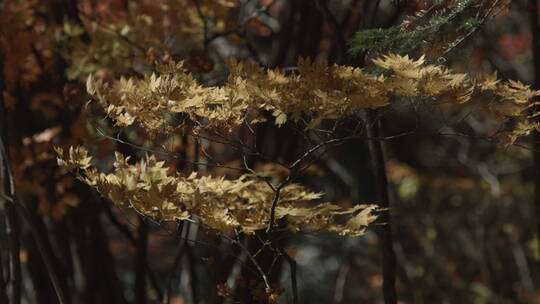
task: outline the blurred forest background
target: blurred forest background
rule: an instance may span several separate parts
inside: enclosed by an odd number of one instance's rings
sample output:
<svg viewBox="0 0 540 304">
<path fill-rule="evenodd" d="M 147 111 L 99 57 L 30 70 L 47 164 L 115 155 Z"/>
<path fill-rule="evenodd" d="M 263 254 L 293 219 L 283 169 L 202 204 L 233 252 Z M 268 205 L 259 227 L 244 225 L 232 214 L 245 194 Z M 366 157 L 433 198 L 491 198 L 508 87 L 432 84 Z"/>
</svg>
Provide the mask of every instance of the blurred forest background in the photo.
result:
<svg viewBox="0 0 540 304">
<path fill-rule="evenodd" d="M 251 280 L 250 263 L 245 254 L 225 236 L 191 223 L 160 222 L 140 215 L 131 208 L 118 208 L 58 165 L 53 147 L 86 146 L 104 170 L 111 168 L 116 150 L 137 160 L 149 152 L 166 161 L 169 170 L 235 177 L 240 173 L 227 168 L 243 166 L 231 148 L 188 135 L 150 136 L 138 127 L 117 128 L 86 92 L 85 81 L 90 73 L 111 79 L 151 73 L 153 61 L 181 60 L 198 81 L 207 86 L 219 85 L 227 79 L 227 59 L 252 60 L 265 66 L 293 72 L 298 58 L 362 67 L 377 55 L 395 52 L 417 58 L 425 54 L 428 61 L 470 74 L 497 72 L 499 77 L 540 85 L 540 46 L 537 2 L 533 0 L 442 0 L 438 1 L 340 0 L 0 0 L 0 126 L 2 134 L 0 245 L 0 303 L 177 303 L 266 303 L 257 280 Z M 507 148 L 499 146 L 498 125 L 477 102 L 462 105 L 405 100 L 378 111 L 386 139 L 382 140 L 389 191 L 398 303 L 540 303 L 540 189 L 540 157 L 540 136 L 523 137 Z M 370 229 L 365 236 L 350 238 L 328 233 L 299 233 L 285 238 L 288 253 L 296 259 L 300 303 L 384 303 L 380 237 Z M 325 192 L 325 198 L 345 206 L 377 201 L 376 184 L 367 141 L 352 141 L 331 148 L 297 179 L 314 191 Z M 263 123 L 258 125 L 256 141 L 266 155 L 285 162 L 294 158 L 302 141 L 290 130 Z M 284 289 L 277 302 L 292 303 L 288 264 L 261 249 L 260 262 L 276 289 Z M 258 171 L 268 171 L 279 176 L 287 174 L 256 160 L 251 165 Z M 346 119 L 335 132 L 347 132 L 354 124 Z M 212 160 L 205 152 L 218 155 L 220 166 L 207 166 Z"/>
</svg>

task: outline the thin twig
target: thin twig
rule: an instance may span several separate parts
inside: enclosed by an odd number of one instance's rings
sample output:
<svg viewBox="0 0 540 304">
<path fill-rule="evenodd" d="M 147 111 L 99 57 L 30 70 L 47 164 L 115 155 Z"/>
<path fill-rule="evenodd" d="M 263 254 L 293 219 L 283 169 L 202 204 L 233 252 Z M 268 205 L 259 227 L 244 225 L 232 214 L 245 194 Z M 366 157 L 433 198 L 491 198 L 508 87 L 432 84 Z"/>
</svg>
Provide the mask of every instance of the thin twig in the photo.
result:
<svg viewBox="0 0 540 304">
<path fill-rule="evenodd" d="M 261 277 L 262 278 L 266 288 L 266 292 L 269 293 L 272 289 L 270 285 L 267 277 L 265 273 L 255 258 L 249 251 L 241 242 L 232 240 L 236 243 L 237 247 L 238 246 L 245 252 L 252 263 L 255 267 Z M 227 237 L 224 233 L 223 235 Z"/>
<path fill-rule="evenodd" d="M 102 130 L 98 128 L 97 130 L 100 135 L 104 138 L 109 139 L 116 142 L 127 145 L 133 148 L 143 151 L 165 156 L 174 159 L 181 159 L 185 162 L 194 165 L 212 167 L 218 167 L 223 168 L 240 171 L 244 171 L 244 168 L 235 167 L 219 164 L 220 163 L 213 164 L 205 162 L 205 163 L 194 161 L 190 161 L 182 158 L 182 156 L 172 152 L 164 151 L 160 151 L 128 142 L 121 139 L 110 136 L 105 134 Z M 218 143 L 225 144 L 225 143 L 218 142 Z M 207 138 L 198 136 L 202 138 Z"/>
<path fill-rule="evenodd" d="M 283 187 L 290 181 L 291 175 L 289 175 L 288 177 L 277 186 L 274 194 L 274 198 L 271 206 L 270 213 L 270 217 L 268 225 L 266 232 L 269 233 L 272 231 L 274 225 L 275 219 L 275 213 L 278 203 L 280 199 L 280 193 Z"/>
<path fill-rule="evenodd" d="M 291 175 L 288 175 L 285 180 L 281 182 L 276 186 L 269 180 L 266 177 L 262 176 L 248 166 L 247 160 L 245 156 L 243 156 L 244 165 L 247 170 L 260 179 L 265 182 L 274 193 L 274 197 L 272 203 L 270 211 L 270 216 L 268 226 L 266 232 L 270 233 L 273 228 L 275 219 L 275 211 L 277 207 L 280 197 L 280 191 L 289 183 L 291 179 Z"/>
</svg>

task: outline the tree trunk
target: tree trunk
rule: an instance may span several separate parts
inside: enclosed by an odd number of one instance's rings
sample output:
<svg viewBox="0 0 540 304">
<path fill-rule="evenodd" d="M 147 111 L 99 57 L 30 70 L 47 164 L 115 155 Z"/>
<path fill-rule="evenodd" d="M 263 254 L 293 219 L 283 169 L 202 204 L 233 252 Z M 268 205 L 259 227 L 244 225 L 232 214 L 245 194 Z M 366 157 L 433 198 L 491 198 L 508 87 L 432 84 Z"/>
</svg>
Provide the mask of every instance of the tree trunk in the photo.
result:
<svg viewBox="0 0 540 304">
<path fill-rule="evenodd" d="M 393 245 L 391 225 L 390 208 L 388 188 L 388 182 L 385 167 L 385 161 L 381 142 L 380 138 L 382 134 L 382 122 L 378 119 L 376 111 L 368 109 L 366 119 L 367 132 L 369 137 L 368 142 L 372 165 L 376 181 L 376 190 L 377 202 L 380 207 L 384 209 L 381 213 L 378 221 L 383 224 L 378 232 L 382 245 L 383 289 L 384 299 L 386 304 L 393 304 L 397 303 L 397 297 L 395 284 L 396 280 L 396 259 Z"/>
<path fill-rule="evenodd" d="M 12 292 L 11 297 L 11 303 L 16 304 L 21 303 L 21 291 L 22 285 L 21 268 L 21 264 L 19 255 L 20 251 L 20 233 L 18 216 L 15 205 L 15 201 L 8 201 L 4 199 L 6 223 L 6 232 L 9 244 L 10 275 L 11 281 L 7 282 L 11 287 Z M 3 122 L 0 126 L 0 139 L 2 142 L 0 160 L 0 167 L 2 171 L 1 175 L 3 184 L 2 193 L 13 199 L 15 198 L 15 187 L 10 164 L 8 134 L 8 118 L 4 104 L 3 96 L 4 86 L 3 72 L 4 56 L 0 53 L 0 122 Z"/>
<path fill-rule="evenodd" d="M 534 68 L 533 72 L 534 78 L 533 87 L 536 91 L 540 89 L 540 39 L 539 34 L 540 28 L 538 12 L 540 0 L 530 0 L 529 3 L 530 19 L 530 23 L 532 39 L 533 69 Z M 532 168 L 534 176 L 534 204 L 536 211 L 537 226 L 536 229 L 536 237 L 540 239 L 540 133 L 537 131 L 533 131 L 533 164 Z M 537 111 L 534 108 L 533 111 Z"/>
</svg>

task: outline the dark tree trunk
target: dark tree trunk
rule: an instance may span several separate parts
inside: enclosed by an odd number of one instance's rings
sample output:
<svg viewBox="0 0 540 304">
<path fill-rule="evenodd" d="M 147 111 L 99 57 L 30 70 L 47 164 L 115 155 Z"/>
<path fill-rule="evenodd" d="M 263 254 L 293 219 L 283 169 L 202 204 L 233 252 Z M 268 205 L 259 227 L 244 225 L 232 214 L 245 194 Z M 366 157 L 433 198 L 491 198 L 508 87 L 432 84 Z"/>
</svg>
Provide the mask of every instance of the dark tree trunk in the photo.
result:
<svg viewBox="0 0 540 304">
<path fill-rule="evenodd" d="M 533 88 L 536 90 L 540 90 L 540 27 L 538 10 L 540 5 L 538 0 L 529 0 L 530 21 L 532 40 L 533 67 L 534 79 Z M 533 164 L 532 168 L 534 176 L 534 205 L 536 209 L 536 218 L 537 222 L 536 235 L 540 239 L 540 133 L 537 131 L 533 131 Z M 539 109 L 534 109 L 535 112 Z"/>
<path fill-rule="evenodd" d="M 9 248 L 10 272 L 10 282 L 7 282 L 11 288 L 12 292 L 11 299 L 11 303 L 18 304 L 21 302 L 21 290 L 22 286 L 21 265 L 19 254 L 20 250 L 20 235 L 19 220 L 15 205 L 15 188 L 9 155 L 10 149 L 8 134 L 8 121 L 7 110 L 4 105 L 3 95 L 4 89 L 4 79 L 3 75 L 4 69 L 4 56 L 0 53 L 0 94 L 3 94 L 0 98 L 0 140 L 2 141 L 0 149 L 0 160 L 1 162 L 0 167 L 2 171 L 0 175 L 3 179 L 3 188 L 4 194 L 13 199 L 13 201 L 8 201 L 4 199 L 5 203 L 6 233 L 8 237 Z"/>
<path fill-rule="evenodd" d="M 379 236 L 382 244 L 383 288 L 384 300 L 386 304 L 393 304 L 397 303 L 396 284 L 396 258 L 393 246 L 393 242 L 391 224 L 388 184 L 387 176 L 385 166 L 385 160 L 382 145 L 380 138 L 382 134 L 382 122 L 377 116 L 377 112 L 373 110 L 367 110 L 366 123 L 369 140 L 368 144 L 374 173 L 376 181 L 376 188 L 377 202 L 381 208 L 386 209 L 380 213 L 379 222 L 383 224 L 378 231 Z"/>
<path fill-rule="evenodd" d="M 147 276 L 146 269 L 147 253 L 148 231 L 148 225 L 143 217 L 139 217 L 139 223 L 137 231 L 138 235 L 136 250 L 135 265 L 135 304 L 147 304 L 147 295 L 146 280 Z"/>
</svg>

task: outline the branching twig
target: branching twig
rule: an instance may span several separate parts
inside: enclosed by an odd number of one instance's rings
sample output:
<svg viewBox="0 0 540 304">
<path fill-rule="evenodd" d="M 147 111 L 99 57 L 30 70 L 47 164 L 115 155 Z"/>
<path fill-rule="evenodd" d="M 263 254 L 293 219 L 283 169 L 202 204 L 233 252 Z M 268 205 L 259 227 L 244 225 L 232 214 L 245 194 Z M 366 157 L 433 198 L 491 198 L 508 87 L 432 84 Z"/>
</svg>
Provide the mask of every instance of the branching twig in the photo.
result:
<svg viewBox="0 0 540 304">
<path fill-rule="evenodd" d="M 243 156 L 244 165 L 247 170 L 256 176 L 267 184 L 271 189 L 274 193 L 274 197 L 272 203 L 270 211 L 270 216 L 268 226 L 266 232 L 269 233 L 272 231 L 274 225 L 275 219 L 275 211 L 277 207 L 280 197 L 280 193 L 283 187 L 284 187 L 289 183 L 291 179 L 291 175 L 289 175 L 281 182 L 276 186 L 272 182 L 266 178 L 262 176 L 255 171 L 247 165 L 247 160 L 245 156 Z"/>
<path fill-rule="evenodd" d="M 269 293 L 273 290 L 272 289 L 269 283 L 267 276 L 255 258 L 244 245 L 240 242 L 235 242 L 247 255 L 250 260 L 255 267 L 259 274 L 263 280 L 264 284 L 265 284 L 266 292 Z"/>
</svg>

